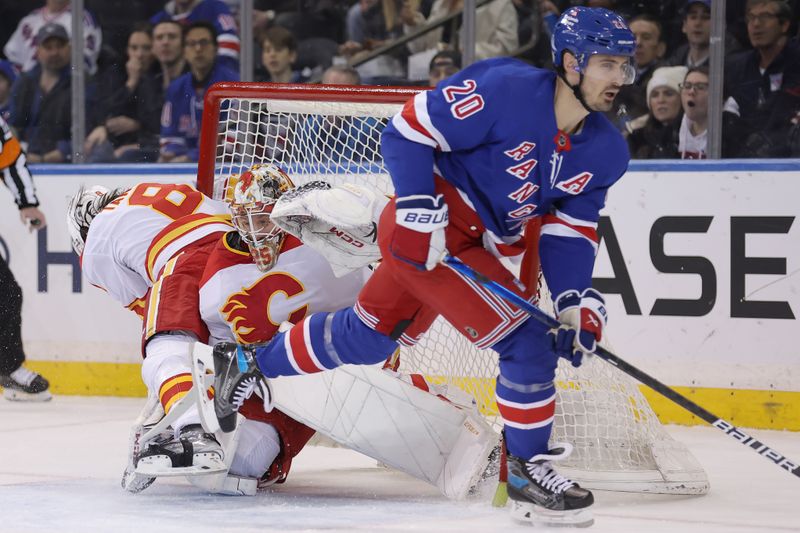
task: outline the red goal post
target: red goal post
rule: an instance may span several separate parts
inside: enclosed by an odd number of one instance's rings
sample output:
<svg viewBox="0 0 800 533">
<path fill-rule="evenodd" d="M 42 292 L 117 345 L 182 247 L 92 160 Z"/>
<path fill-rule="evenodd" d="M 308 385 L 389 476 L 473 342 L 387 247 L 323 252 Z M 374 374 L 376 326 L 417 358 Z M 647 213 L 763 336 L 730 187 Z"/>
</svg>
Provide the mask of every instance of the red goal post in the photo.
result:
<svg viewBox="0 0 800 533">
<path fill-rule="evenodd" d="M 218 156 L 219 138 L 220 108 L 223 101 L 227 99 L 288 100 L 300 102 L 331 102 L 369 104 L 394 104 L 401 105 L 424 88 L 420 87 L 389 87 L 318 85 L 304 84 L 284 84 L 249 82 L 219 82 L 210 87 L 204 98 L 203 117 L 201 128 L 198 167 L 198 189 L 211 196 L 213 190 L 216 160 Z"/>
</svg>

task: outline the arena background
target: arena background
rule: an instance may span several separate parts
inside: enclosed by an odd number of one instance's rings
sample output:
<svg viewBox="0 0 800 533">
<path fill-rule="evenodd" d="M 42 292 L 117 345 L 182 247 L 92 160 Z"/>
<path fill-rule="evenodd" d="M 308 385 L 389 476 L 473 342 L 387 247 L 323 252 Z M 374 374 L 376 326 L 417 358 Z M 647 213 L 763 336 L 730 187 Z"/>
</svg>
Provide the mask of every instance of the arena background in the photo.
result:
<svg viewBox="0 0 800 533">
<path fill-rule="evenodd" d="M 629 171 L 611 193 L 600 226 L 602 241 L 595 271 L 595 285 L 607 295 L 610 316 L 609 335 L 615 352 L 720 416 L 744 427 L 800 430 L 800 358 L 797 317 L 800 303 L 800 228 L 795 224 L 800 190 L 800 160 L 727 160 L 694 162 L 632 162 Z M 80 184 L 116 187 L 143 181 L 195 181 L 194 165 L 138 165 L 116 166 L 78 165 L 32 166 L 48 228 L 30 235 L 21 225 L 8 193 L 0 226 L 0 247 L 24 291 L 23 339 L 30 366 L 51 380 L 53 394 L 127 396 L 145 396 L 140 377 L 140 319 L 81 278 L 78 258 L 72 253 L 65 224 L 66 202 Z M 644 392 L 663 422 L 694 424 L 700 421 L 643 387 Z"/>
</svg>

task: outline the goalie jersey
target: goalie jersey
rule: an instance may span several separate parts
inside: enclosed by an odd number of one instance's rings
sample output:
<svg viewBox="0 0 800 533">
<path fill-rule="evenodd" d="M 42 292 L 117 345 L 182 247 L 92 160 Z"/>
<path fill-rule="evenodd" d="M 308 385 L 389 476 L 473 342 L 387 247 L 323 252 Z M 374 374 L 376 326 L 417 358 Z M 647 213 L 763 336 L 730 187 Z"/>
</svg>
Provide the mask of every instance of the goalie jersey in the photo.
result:
<svg viewBox="0 0 800 533">
<path fill-rule="evenodd" d="M 200 283 L 200 309 L 202 320 L 210 333 L 209 344 L 225 341 L 234 341 L 241 344 L 266 342 L 274 336 L 283 321 L 295 323 L 311 313 L 335 310 L 353 305 L 359 291 L 369 277 L 369 268 L 363 268 L 337 278 L 328 262 L 318 253 L 291 235 L 286 236 L 277 263 L 266 273 L 259 271 L 248 252 L 238 249 L 238 234 L 231 232 L 221 239 L 210 255 Z"/>
<path fill-rule="evenodd" d="M 627 169 L 629 155 L 625 140 L 601 113 L 590 113 L 577 133 L 569 136 L 557 129 L 554 108 L 556 72 L 532 67 L 515 59 L 495 58 L 476 63 L 442 82 L 435 90 L 420 92 L 393 118 L 382 134 L 381 148 L 398 196 L 434 195 L 434 173 L 455 186 L 487 227 L 491 241 L 512 245 L 518 240 L 527 219 L 543 216 L 540 250 L 542 267 L 553 296 L 569 289 L 583 290 L 589 286 L 598 243 L 597 224 L 609 188 Z"/>
<path fill-rule="evenodd" d="M 211 199 L 187 184 L 140 183 L 127 191 L 109 205 L 91 221 L 81 262 L 83 274 L 90 283 L 103 289 L 124 306 L 136 311 L 143 307 L 141 300 L 165 263 L 182 248 L 216 233 L 231 231 L 227 204 Z"/>
</svg>

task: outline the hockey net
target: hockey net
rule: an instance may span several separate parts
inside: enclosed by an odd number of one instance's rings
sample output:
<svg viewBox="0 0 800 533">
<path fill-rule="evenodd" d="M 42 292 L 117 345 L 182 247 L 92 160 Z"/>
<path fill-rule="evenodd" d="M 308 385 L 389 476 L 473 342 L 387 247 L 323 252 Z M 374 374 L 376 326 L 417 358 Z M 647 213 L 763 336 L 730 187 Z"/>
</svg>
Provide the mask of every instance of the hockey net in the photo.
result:
<svg viewBox="0 0 800 533">
<path fill-rule="evenodd" d="M 318 178 L 335 183 L 352 182 L 367 186 L 389 195 L 393 189 L 379 151 L 380 131 L 416 90 L 407 88 L 344 87 L 242 83 L 215 84 L 205 98 L 197 182 L 202 190 L 224 198 L 228 178 L 253 164 L 271 162 L 282 166 L 298 185 Z M 605 362 L 594 357 L 576 370 L 562 359 L 557 374 L 557 408 L 552 440 L 572 442 L 575 451 L 566 462 L 558 464 L 560 470 L 590 488 L 637 492 L 700 494 L 709 489 L 706 474 L 685 446 L 668 435 L 634 381 Z M 433 380 L 460 388 L 474 396 L 481 412 L 499 433 L 503 426 L 494 401 L 494 382 L 498 372 L 497 356 L 492 350 L 478 350 L 440 317 L 415 348 L 402 350 L 400 371 L 421 373 Z M 541 308 L 552 314 L 551 297 L 538 272 L 538 261 L 534 257 L 523 279 L 537 281 Z"/>
</svg>

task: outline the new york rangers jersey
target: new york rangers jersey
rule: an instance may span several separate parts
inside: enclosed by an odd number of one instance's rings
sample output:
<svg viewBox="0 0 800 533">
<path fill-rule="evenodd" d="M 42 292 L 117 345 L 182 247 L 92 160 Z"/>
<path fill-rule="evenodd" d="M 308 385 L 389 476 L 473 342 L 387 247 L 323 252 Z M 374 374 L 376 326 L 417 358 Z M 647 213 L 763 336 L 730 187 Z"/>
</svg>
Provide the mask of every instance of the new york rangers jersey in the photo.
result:
<svg viewBox="0 0 800 533">
<path fill-rule="evenodd" d="M 216 82 L 225 81 L 239 81 L 238 72 L 229 69 L 217 61 L 202 87 L 195 87 L 192 73 L 188 72 L 175 79 L 169 86 L 166 93 L 161 118 L 161 128 L 160 151 L 177 155 L 187 155 L 190 161 L 197 161 L 199 154 L 199 138 L 203 112 L 204 96 L 207 89 Z"/>
<path fill-rule="evenodd" d="M 108 206 L 91 221 L 81 262 L 83 274 L 90 283 L 107 291 L 116 301 L 136 312 L 141 303 L 141 299 L 152 285 L 163 265 L 182 248 L 216 232 L 228 232 L 231 228 L 227 204 L 209 198 L 187 184 L 141 183 L 131 188 Z"/>
<path fill-rule="evenodd" d="M 370 269 L 362 268 L 339 278 L 335 277 L 330 265 L 322 256 L 290 235 L 286 238 L 276 265 L 266 273 L 258 270 L 247 251 L 242 251 L 228 243 L 230 238 L 236 238 L 236 234 L 230 234 L 220 241 L 210 256 L 200 284 L 200 310 L 202 318 L 210 333 L 209 344 L 224 341 L 234 341 L 242 344 L 265 342 L 274 336 L 283 321 L 295 323 L 311 313 L 335 310 L 353 305 L 359 291 L 369 277 Z"/>
<path fill-rule="evenodd" d="M 38 32 L 47 23 L 57 23 L 64 27 L 71 37 L 72 25 L 72 16 L 71 9 L 68 4 L 62 11 L 54 13 L 43 7 L 32 11 L 20 21 L 15 31 L 6 43 L 3 50 L 7 58 L 20 69 L 26 72 L 37 66 L 35 38 Z M 84 10 L 83 24 L 84 40 L 83 52 L 88 74 L 94 74 L 97 69 L 97 61 L 102 43 L 102 30 L 93 15 L 88 11 Z"/>
<path fill-rule="evenodd" d="M 544 216 L 540 249 L 543 269 L 553 295 L 568 289 L 582 289 L 589 286 L 598 241 L 596 228 L 608 189 L 627 169 L 629 154 L 623 138 L 601 113 L 590 113 L 577 133 L 568 135 L 558 130 L 554 109 L 556 73 L 532 67 L 515 59 L 495 58 L 476 63 L 440 83 L 435 90 L 419 93 L 394 117 L 382 134 L 381 148 L 398 196 L 434 193 L 434 172 L 453 184 L 479 216 L 494 239 L 508 243 L 521 232 L 527 218 Z"/>
<path fill-rule="evenodd" d="M 218 47 L 217 54 L 219 63 L 224 64 L 227 68 L 238 70 L 239 64 L 240 40 L 238 34 L 238 27 L 228 5 L 219 0 L 203 0 L 185 13 L 175 14 L 175 1 L 168 2 L 163 10 L 155 15 L 149 21 L 154 25 L 166 20 L 171 20 L 186 25 L 199 21 L 206 21 L 212 24 L 216 30 Z"/>
</svg>

